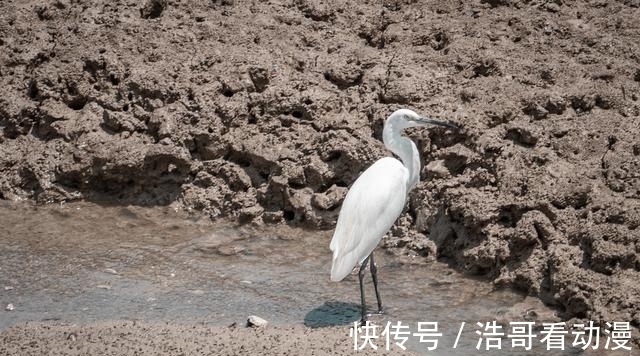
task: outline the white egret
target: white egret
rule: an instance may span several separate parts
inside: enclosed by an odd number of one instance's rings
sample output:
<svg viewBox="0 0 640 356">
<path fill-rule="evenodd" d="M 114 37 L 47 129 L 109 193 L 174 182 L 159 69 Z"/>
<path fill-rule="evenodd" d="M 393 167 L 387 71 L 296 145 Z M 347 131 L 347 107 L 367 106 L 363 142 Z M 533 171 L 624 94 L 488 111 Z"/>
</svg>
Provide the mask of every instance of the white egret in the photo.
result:
<svg viewBox="0 0 640 356">
<path fill-rule="evenodd" d="M 406 128 L 431 124 L 457 128 L 454 124 L 423 117 L 408 109 L 400 109 L 391 114 L 386 120 L 383 131 L 383 141 L 386 147 L 400 158 L 401 162 L 397 159 L 389 157 L 379 159 L 359 176 L 348 192 L 342 204 L 335 231 L 329 247 L 333 253 L 331 281 L 340 281 L 346 277 L 359 262 L 361 266 L 358 272 L 361 297 L 362 323 L 366 320 L 366 308 L 363 282 L 365 267 L 369 263 L 378 305 L 378 313 L 382 313 L 382 305 L 377 285 L 377 268 L 373 260 L 373 251 L 386 232 L 390 229 L 403 210 L 409 192 L 419 180 L 420 170 L 420 161 L 418 149 L 410 139 L 401 135 L 401 131 Z"/>
</svg>

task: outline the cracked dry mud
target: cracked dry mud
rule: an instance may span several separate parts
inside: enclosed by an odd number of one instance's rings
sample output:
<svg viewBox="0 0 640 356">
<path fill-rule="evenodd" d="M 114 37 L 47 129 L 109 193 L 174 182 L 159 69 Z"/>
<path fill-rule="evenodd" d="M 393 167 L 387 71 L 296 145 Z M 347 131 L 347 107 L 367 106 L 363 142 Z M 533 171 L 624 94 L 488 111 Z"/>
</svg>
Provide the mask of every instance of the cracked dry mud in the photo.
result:
<svg viewBox="0 0 640 356">
<path fill-rule="evenodd" d="M 626 321 L 640 328 L 640 114 L 640 4 L 637 0 L 605 1 L 480 0 L 465 2 L 395 0 L 358 2 L 302 0 L 261 2 L 243 1 L 122 1 L 60 0 L 43 2 L 6 0 L 0 4 L 0 199 L 32 199 L 42 203 L 82 199 L 144 205 L 170 204 L 244 222 L 297 224 L 318 228 L 332 228 L 347 188 L 364 168 L 387 153 L 379 139 L 384 119 L 395 109 L 406 106 L 426 115 L 456 121 L 464 127 L 456 133 L 437 128 L 408 131 L 422 153 L 422 182 L 412 192 L 407 209 L 384 243 L 389 252 L 443 259 L 458 269 L 490 278 L 497 286 L 511 286 L 555 306 L 565 320 Z"/>
</svg>

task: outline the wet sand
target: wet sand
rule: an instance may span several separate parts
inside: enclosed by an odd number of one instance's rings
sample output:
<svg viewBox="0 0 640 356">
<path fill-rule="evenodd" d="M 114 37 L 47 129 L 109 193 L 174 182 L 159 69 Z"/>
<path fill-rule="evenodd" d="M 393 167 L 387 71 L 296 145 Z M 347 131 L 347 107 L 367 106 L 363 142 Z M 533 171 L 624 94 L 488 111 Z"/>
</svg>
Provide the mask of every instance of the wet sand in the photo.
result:
<svg viewBox="0 0 640 356">
<path fill-rule="evenodd" d="M 213 327 L 201 325 L 166 323 L 153 323 L 126 321 L 94 323 L 82 326 L 69 324 L 32 323 L 11 328 L 0 332 L 0 355 L 204 355 L 351 355 L 355 354 L 353 340 L 349 337 L 349 327 L 336 327 L 311 329 L 300 325 L 292 326 L 269 326 L 258 329 L 241 327 Z M 411 355 L 395 345 L 386 353 L 384 343 L 379 343 L 375 355 Z M 361 355 L 374 350 L 369 347 L 360 351 Z"/>
</svg>

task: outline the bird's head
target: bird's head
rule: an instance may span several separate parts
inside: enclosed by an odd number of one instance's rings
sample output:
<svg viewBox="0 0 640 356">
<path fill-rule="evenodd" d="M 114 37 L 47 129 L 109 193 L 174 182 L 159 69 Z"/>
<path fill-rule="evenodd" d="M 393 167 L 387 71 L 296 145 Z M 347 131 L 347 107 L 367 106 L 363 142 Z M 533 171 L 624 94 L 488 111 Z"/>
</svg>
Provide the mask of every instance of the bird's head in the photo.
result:
<svg viewBox="0 0 640 356">
<path fill-rule="evenodd" d="M 458 125 L 448 121 L 437 120 L 422 116 L 419 115 L 413 111 L 408 109 L 399 109 L 394 112 L 387 120 L 387 124 L 390 124 L 400 129 L 403 129 L 411 127 L 422 126 L 430 124 L 442 126 L 454 129 L 459 129 Z"/>
</svg>

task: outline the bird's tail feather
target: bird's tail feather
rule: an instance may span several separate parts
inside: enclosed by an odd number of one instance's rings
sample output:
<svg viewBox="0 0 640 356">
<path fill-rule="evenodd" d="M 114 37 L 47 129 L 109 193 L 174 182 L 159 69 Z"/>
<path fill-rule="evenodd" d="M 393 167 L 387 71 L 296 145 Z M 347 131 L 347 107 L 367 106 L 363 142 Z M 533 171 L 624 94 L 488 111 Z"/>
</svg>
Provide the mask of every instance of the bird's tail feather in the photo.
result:
<svg viewBox="0 0 640 356">
<path fill-rule="evenodd" d="M 343 280 L 346 276 L 350 274 L 354 267 L 357 262 L 358 261 L 354 261 L 350 253 L 345 256 L 334 256 L 332 265 L 331 274 L 331 281 L 339 281 Z"/>
</svg>

